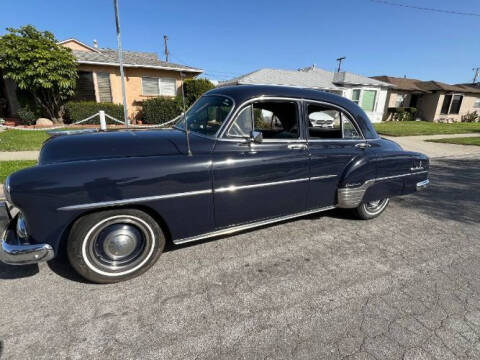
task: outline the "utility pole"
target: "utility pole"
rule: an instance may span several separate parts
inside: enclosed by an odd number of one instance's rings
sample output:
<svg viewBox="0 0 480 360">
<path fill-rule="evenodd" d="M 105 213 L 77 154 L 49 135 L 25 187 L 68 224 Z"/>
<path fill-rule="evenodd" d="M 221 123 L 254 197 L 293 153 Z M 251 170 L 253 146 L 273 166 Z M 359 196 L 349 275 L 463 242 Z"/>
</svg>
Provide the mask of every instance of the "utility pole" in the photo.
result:
<svg viewBox="0 0 480 360">
<path fill-rule="evenodd" d="M 119 13 L 118 8 L 118 0 L 113 0 L 114 4 L 115 17 L 117 37 L 118 51 L 118 55 L 120 70 L 121 81 L 122 89 L 122 93 L 124 112 L 124 118 L 125 126 L 127 127 L 129 126 L 128 117 L 128 112 L 126 98 L 125 79 L 123 65 L 123 60 L 122 47 L 120 31 Z"/>
<path fill-rule="evenodd" d="M 477 79 L 479 75 L 480 67 L 474 67 L 476 68 L 471 69 L 475 72 L 473 80 L 473 84 L 475 84 L 477 81 Z"/>
<path fill-rule="evenodd" d="M 345 56 L 341 57 L 340 57 L 335 60 L 338 62 L 338 67 L 337 72 L 340 72 L 341 68 L 341 65 L 342 61 L 346 59 L 346 57 Z"/>
<path fill-rule="evenodd" d="M 167 35 L 165 35 L 163 36 L 164 40 L 164 48 L 165 58 L 166 60 L 164 61 L 168 62 L 169 53 L 168 48 L 168 47 L 167 43 L 168 39 Z"/>
</svg>

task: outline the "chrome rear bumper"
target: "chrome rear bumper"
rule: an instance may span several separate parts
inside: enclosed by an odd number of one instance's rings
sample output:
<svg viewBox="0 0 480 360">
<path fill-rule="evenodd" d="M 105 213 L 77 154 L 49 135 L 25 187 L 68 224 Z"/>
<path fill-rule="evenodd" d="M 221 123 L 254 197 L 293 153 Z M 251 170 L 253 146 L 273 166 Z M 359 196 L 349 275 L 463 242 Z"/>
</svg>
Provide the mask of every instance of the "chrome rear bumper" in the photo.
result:
<svg viewBox="0 0 480 360">
<path fill-rule="evenodd" d="M 419 191 L 426 189 L 429 185 L 429 179 L 426 179 L 426 180 L 419 182 L 416 184 L 416 190 Z"/>
<path fill-rule="evenodd" d="M 2 237 L 1 236 L 0 261 L 7 264 L 16 265 L 20 265 L 36 263 L 51 260 L 54 256 L 54 249 L 48 244 L 31 244 L 22 242 L 16 235 L 12 226 L 14 222 L 7 207 L 6 203 L 2 202 L 0 205 L 0 226 Z"/>
</svg>

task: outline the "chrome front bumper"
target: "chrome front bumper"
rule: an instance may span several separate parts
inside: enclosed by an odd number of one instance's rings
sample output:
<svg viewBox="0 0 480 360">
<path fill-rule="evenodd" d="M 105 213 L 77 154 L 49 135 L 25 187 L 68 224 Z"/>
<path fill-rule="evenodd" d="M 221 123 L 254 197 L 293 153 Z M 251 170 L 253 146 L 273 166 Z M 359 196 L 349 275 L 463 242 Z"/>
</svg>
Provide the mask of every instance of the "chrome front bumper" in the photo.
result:
<svg viewBox="0 0 480 360">
<path fill-rule="evenodd" d="M 15 221 L 12 218 L 11 213 L 8 208 L 6 203 L 2 202 L 0 205 L 0 226 L 2 237 L 1 236 L 0 261 L 7 264 L 16 265 L 22 265 L 36 263 L 51 260 L 54 256 L 54 249 L 48 244 L 31 244 L 22 242 L 16 235 L 12 226 Z"/>
</svg>

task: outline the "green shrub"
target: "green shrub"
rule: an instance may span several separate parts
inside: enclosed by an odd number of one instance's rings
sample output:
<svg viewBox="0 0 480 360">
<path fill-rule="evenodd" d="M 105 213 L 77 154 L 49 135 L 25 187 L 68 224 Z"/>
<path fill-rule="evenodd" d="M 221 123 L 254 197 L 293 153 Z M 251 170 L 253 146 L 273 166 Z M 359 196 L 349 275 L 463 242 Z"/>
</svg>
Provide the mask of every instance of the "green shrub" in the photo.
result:
<svg viewBox="0 0 480 360">
<path fill-rule="evenodd" d="M 480 118 L 480 115 L 476 112 L 478 111 L 472 111 L 474 112 L 469 112 L 461 117 L 461 122 L 471 122 L 469 123 L 475 122 L 479 122 Z"/>
<path fill-rule="evenodd" d="M 207 79 L 189 79 L 184 81 L 184 85 L 185 104 L 187 108 L 191 106 L 202 94 L 209 90 L 213 89 L 216 86 Z"/>
<path fill-rule="evenodd" d="M 415 114 L 418 110 L 415 108 L 396 108 L 393 117 L 393 121 L 414 121 L 415 119 Z"/>
<path fill-rule="evenodd" d="M 142 104 L 143 106 L 143 122 L 147 124 L 161 124 L 171 120 L 181 114 L 182 110 L 182 102 L 181 97 L 170 98 L 164 97 L 158 97 L 146 100 Z"/>
<path fill-rule="evenodd" d="M 65 123 L 74 123 L 84 119 L 102 110 L 107 114 L 123 122 L 124 115 L 123 111 L 123 107 L 121 104 L 105 103 L 97 103 L 93 101 L 72 101 L 67 103 L 65 107 L 66 113 Z M 100 118 L 96 117 L 82 124 L 99 124 L 99 119 Z M 113 123 L 113 121 L 107 118 L 107 123 Z"/>
<path fill-rule="evenodd" d="M 28 107 L 20 107 L 17 111 L 17 115 L 20 119 L 22 124 L 27 125 L 31 125 L 35 123 L 37 118 L 37 117 L 33 111 Z"/>
</svg>

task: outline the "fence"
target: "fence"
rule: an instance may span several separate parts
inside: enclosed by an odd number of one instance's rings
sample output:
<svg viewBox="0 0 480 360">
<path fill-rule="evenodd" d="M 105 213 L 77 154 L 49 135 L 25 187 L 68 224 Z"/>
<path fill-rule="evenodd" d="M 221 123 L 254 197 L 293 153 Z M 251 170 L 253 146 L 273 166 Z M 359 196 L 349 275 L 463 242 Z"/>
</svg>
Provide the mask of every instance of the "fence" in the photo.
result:
<svg viewBox="0 0 480 360">
<path fill-rule="evenodd" d="M 0 129 L 9 129 L 31 131 L 49 131 L 59 129 L 67 129 L 86 122 L 98 116 L 99 120 L 100 130 L 107 130 L 107 125 L 106 120 L 107 118 L 113 121 L 122 125 L 126 124 L 122 121 L 117 119 L 107 114 L 101 109 L 99 112 L 90 116 L 86 118 L 71 124 L 64 124 L 54 127 L 30 128 L 26 128 L 11 126 L 0 124 Z M 130 128 L 162 128 L 172 124 L 177 121 L 184 114 L 182 114 L 171 120 L 161 124 L 145 125 L 130 125 Z"/>
</svg>

